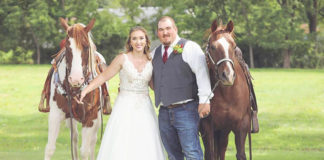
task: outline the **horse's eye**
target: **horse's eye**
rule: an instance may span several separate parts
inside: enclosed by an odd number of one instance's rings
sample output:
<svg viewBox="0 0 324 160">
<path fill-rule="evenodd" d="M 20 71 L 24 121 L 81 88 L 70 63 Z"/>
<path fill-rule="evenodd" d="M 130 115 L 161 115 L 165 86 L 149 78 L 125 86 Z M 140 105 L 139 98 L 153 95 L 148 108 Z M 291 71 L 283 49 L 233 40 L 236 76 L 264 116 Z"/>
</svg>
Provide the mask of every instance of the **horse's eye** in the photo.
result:
<svg viewBox="0 0 324 160">
<path fill-rule="evenodd" d="M 215 51 L 216 49 L 216 47 L 212 45 L 211 44 L 211 48 L 210 46 L 211 50 Z"/>
</svg>

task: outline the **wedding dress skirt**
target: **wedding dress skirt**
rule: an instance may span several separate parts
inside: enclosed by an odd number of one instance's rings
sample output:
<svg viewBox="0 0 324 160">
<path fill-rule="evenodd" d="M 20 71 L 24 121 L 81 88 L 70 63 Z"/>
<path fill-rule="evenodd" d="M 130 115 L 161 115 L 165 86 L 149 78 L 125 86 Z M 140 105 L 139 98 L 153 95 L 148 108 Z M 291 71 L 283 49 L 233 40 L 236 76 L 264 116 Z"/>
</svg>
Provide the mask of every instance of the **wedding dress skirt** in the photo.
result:
<svg viewBox="0 0 324 160">
<path fill-rule="evenodd" d="M 125 57 L 125 61 L 120 72 L 120 91 L 115 102 L 112 113 L 108 121 L 97 158 L 97 160 L 165 160 L 164 150 L 160 136 L 157 117 L 150 98 L 148 90 L 148 83 L 152 75 L 152 65 L 149 61 L 145 66 L 142 72 L 138 72 L 132 63 L 128 59 L 126 54 Z"/>
</svg>

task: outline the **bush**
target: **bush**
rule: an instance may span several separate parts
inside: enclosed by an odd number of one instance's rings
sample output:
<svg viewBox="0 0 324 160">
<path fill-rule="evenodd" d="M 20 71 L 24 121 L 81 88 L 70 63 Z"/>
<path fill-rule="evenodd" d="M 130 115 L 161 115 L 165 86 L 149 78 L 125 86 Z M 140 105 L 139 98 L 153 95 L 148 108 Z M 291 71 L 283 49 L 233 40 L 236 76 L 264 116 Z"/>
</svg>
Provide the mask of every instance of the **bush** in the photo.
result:
<svg viewBox="0 0 324 160">
<path fill-rule="evenodd" d="M 32 58 L 33 52 L 34 51 L 29 50 L 25 50 L 25 49 L 21 47 L 17 47 L 14 51 L 11 48 L 8 52 L 2 51 L 0 49 L 0 64 L 32 64 L 34 63 Z"/>
</svg>

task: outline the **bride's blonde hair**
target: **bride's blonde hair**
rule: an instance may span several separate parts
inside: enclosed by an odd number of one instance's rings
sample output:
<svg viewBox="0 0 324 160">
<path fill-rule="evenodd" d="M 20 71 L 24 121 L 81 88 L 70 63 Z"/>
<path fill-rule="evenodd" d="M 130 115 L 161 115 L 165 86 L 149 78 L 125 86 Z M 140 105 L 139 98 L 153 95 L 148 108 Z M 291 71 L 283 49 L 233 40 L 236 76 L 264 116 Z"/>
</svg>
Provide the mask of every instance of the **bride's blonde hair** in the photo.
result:
<svg viewBox="0 0 324 160">
<path fill-rule="evenodd" d="M 126 49 L 126 53 L 133 51 L 133 48 L 130 43 L 131 39 L 131 34 L 135 31 L 142 31 L 144 33 L 146 41 L 146 44 L 144 48 L 144 53 L 149 61 L 150 59 L 151 61 L 150 50 L 149 52 L 150 48 L 150 42 L 147 32 L 143 27 L 139 26 L 136 26 L 132 28 L 131 29 L 128 36 L 127 42 L 125 46 Z"/>
</svg>

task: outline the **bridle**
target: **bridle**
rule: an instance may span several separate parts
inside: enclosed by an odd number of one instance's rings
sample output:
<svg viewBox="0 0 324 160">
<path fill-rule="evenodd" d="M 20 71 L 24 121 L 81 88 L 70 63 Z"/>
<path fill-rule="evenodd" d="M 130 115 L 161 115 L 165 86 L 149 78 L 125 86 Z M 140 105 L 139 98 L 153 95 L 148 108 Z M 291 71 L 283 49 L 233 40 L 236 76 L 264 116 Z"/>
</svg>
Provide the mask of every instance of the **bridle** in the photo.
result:
<svg viewBox="0 0 324 160">
<path fill-rule="evenodd" d="M 68 83 L 66 83 L 65 87 L 67 92 L 65 93 L 72 95 L 70 96 L 75 96 L 80 94 L 83 89 L 87 87 L 88 84 L 89 86 L 89 82 L 94 78 L 93 74 L 90 74 L 93 72 L 89 71 L 88 63 L 86 66 L 84 66 L 82 70 L 83 70 L 83 75 L 85 78 L 84 82 L 80 85 L 80 88 L 79 86 L 77 90 L 72 89 L 75 88 Z M 70 74 L 71 69 L 67 64 L 66 71 L 66 76 L 65 78 L 67 79 L 69 74 Z M 90 51 L 91 50 L 87 51 L 90 52 Z M 89 58 L 91 57 L 90 55 Z"/>
<path fill-rule="evenodd" d="M 87 87 L 87 86 L 94 77 L 93 72 L 89 71 L 88 63 L 87 65 L 83 67 L 83 74 L 85 78 L 84 82 L 83 82 L 77 90 L 73 90 L 72 88 L 74 88 L 68 83 L 62 83 L 60 79 L 59 72 L 57 71 L 55 75 L 54 73 L 55 79 L 55 83 L 58 93 L 66 97 L 69 95 L 73 97 L 80 94 L 83 89 Z M 65 50 L 60 57 L 58 61 L 57 63 L 56 61 L 56 65 L 59 65 L 65 56 L 66 59 L 65 53 L 66 55 L 66 50 Z M 66 70 L 65 79 L 67 79 L 69 74 L 70 74 L 71 69 L 68 64 L 67 66 L 66 64 Z M 89 55 L 90 50 L 89 48 L 88 53 Z M 90 55 L 89 58 L 91 57 Z M 84 69 L 85 68 L 87 69 Z"/>
<path fill-rule="evenodd" d="M 221 30 L 213 32 L 208 38 L 207 43 L 205 50 L 206 55 L 207 53 L 208 58 L 211 62 L 214 67 L 215 71 L 215 76 L 217 77 L 215 77 L 217 81 L 215 84 L 216 85 L 218 85 L 218 84 L 220 80 L 219 74 L 218 73 L 218 69 L 221 63 L 222 64 L 224 62 L 229 62 L 233 65 L 232 66 L 234 70 L 234 63 L 232 59 L 228 58 L 223 58 L 219 60 L 216 63 L 214 60 L 211 55 L 209 51 L 210 49 L 210 43 L 209 45 L 210 41 L 211 35 L 215 34 L 226 33 L 226 31 L 222 30 Z M 235 51 L 236 47 L 236 46 L 234 46 L 233 48 Z M 215 86 L 213 87 L 216 88 Z"/>
</svg>

